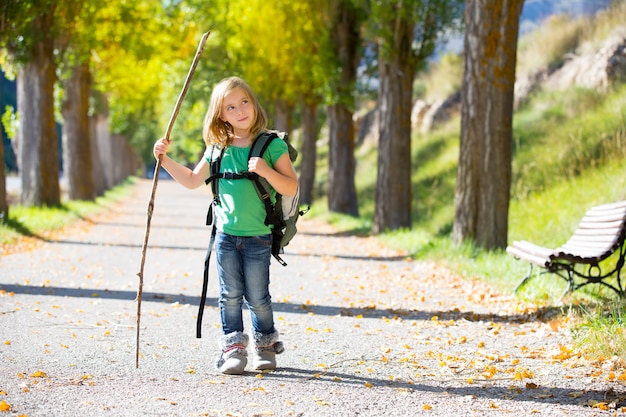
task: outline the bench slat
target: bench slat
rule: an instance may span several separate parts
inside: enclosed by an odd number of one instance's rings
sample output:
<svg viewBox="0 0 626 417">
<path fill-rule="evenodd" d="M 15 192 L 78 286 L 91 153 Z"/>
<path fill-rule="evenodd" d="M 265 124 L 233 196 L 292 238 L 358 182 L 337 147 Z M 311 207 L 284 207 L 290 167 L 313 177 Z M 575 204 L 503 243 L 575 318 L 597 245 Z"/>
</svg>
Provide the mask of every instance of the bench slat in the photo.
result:
<svg viewBox="0 0 626 417">
<path fill-rule="evenodd" d="M 574 235 L 593 236 L 618 236 L 623 228 L 620 227 L 606 227 L 608 228 L 594 229 L 590 229 L 586 228 L 584 229 L 579 228 L 575 230 Z"/>
<path fill-rule="evenodd" d="M 540 246 L 527 241 L 517 241 L 512 243 L 512 247 L 513 247 L 520 251 L 547 258 L 555 251 L 552 249 Z"/>
<path fill-rule="evenodd" d="M 506 250 L 508 253 L 515 257 L 526 261 L 542 267 L 547 267 L 551 259 L 544 257 L 540 256 L 521 250 L 518 248 L 509 246 Z"/>
<path fill-rule="evenodd" d="M 565 244 L 587 245 L 587 244 L 592 245 L 602 244 L 607 245 L 613 245 L 618 240 L 619 236 L 600 236 L 586 235 L 588 236 L 575 235 L 570 238 Z"/>
<path fill-rule="evenodd" d="M 619 240 L 619 236 L 606 237 L 604 236 L 573 236 L 564 244 L 569 246 L 569 244 L 582 246 L 597 247 L 602 245 L 607 246 L 611 246 Z"/>
<path fill-rule="evenodd" d="M 626 208 L 626 200 L 616 202 L 612 203 L 608 203 L 596 206 L 593 207 L 588 210 L 590 211 L 594 211 L 609 210 L 619 208 Z"/>
<path fill-rule="evenodd" d="M 589 209 L 585 214 L 585 216 L 617 216 L 621 215 L 623 216 L 626 211 L 626 207 L 620 207 L 618 208 L 601 209 L 595 208 Z"/>
<path fill-rule="evenodd" d="M 576 259 L 580 261 L 587 260 L 591 262 L 595 262 L 612 253 L 614 251 L 595 251 L 589 250 L 589 251 L 577 248 L 569 248 L 565 247 L 558 251 L 554 258 L 569 258 Z"/>
<path fill-rule="evenodd" d="M 597 254 L 593 256 L 599 256 L 603 253 L 608 251 L 612 251 L 614 246 L 613 244 L 607 244 L 603 242 L 598 242 L 594 243 L 588 242 L 581 244 L 574 242 L 569 242 L 557 248 L 557 251 L 565 251 L 570 252 L 575 254 L 584 253 L 592 253 Z"/>
<path fill-rule="evenodd" d="M 583 229 L 599 229 L 614 228 L 618 228 L 622 226 L 625 220 L 621 219 L 619 220 L 606 221 L 600 222 L 586 221 L 584 220 L 579 223 L 578 228 Z"/>
<path fill-rule="evenodd" d="M 599 221 L 606 221 L 619 220 L 623 219 L 625 214 L 624 210 L 620 210 L 612 211 L 588 212 L 586 213 L 582 220 Z"/>
</svg>

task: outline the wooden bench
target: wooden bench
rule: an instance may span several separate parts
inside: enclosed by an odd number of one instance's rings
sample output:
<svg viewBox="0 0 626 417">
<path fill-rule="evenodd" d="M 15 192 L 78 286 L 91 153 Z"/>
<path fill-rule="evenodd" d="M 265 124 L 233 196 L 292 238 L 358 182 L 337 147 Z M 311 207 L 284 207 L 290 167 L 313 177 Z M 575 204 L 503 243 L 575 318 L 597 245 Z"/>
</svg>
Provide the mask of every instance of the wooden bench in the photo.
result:
<svg viewBox="0 0 626 417">
<path fill-rule="evenodd" d="M 625 294 L 625 289 L 622 284 L 620 274 L 625 262 L 626 218 L 626 200 L 594 207 L 588 210 L 580 222 L 575 232 L 568 241 L 557 249 L 552 249 L 539 246 L 527 241 L 515 241 L 505 250 L 510 254 L 519 259 L 529 262 L 530 266 L 529 272 L 516 287 L 515 293 L 532 277 L 533 264 L 544 269 L 541 273 L 552 273 L 556 274 L 567 282 L 568 286 L 563 295 L 569 291 L 573 291 L 589 284 L 600 284 L 613 290 L 622 298 Z M 616 252 L 620 255 L 616 263 L 604 263 L 605 271 L 602 270 L 600 263 Z M 615 275 L 616 281 L 608 280 Z"/>
</svg>

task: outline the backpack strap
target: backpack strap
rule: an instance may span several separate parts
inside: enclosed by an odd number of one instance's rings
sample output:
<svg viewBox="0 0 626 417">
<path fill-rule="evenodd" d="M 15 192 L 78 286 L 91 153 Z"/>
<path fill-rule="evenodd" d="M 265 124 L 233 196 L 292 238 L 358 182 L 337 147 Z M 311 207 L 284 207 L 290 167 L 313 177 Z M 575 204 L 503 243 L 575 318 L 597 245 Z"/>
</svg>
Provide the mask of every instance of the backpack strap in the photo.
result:
<svg viewBox="0 0 626 417">
<path fill-rule="evenodd" d="M 212 229 L 210 240 L 207 251 L 205 256 L 203 276 L 203 284 L 199 309 L 197 316 L 196 333 L 196 338 L 201 338 L 201 334 L 202 322 L 203 314 L 206 302 L 206 296 L 208 288 L 209 274 L 209 268 L 210 260 L 212 249 L 214 245 L 216 234 L 216 226 L 217 225 L 213 224 Z"/>
<path fill-rule="evenodd" d="M 271 200 L 271 195 L 269 189 L 269 185 L 266 180 L 263 179 L 256 174 L 252 173 L 249 178 L 254 184 L 258 194 L 264 205 L 266 210 L 266 218 L 264 222 L 265 225 L 273 225 L 275 230 L 282 226 L 282 219 L 279 219 L 274 213 L 274 205 Z M 249 159 L 253 157 L 262 157 L 264 153 L 274 139 L 278 139 L 280 137 L 274 132 L 261 132 L 255 139 L 251 147 L 248 158 Z"/>
<path fill-rule="evenodd" d="M 269 145 L 273 140 L 280 137 L 274 132 L 261 132 L 255 139 L 252 145 L 250 150 L 248 160 L 252 157 L 262 157 L 262 156 Z"/>
<path fill-rule="evenodd" d="M 211 155 L 210 168 L 210 177 L 205 180 L 205 184 L 209 185 L 210 183 L 213 199 L 208 210 L 206 222 L 207 225 L 211 225 L 213 222 L 213 205 L 220 204 L 219 193 L 219 183 L 218 179 L 223 177 L 223 174 L 220 175 L 221 163 L 225 148 L 221 148 L 219 155 L 215 159 L 213 156 L 215 152 L 216 145 L 212 145 L 210 155 Z"/>
<path fill-rule="evenodd" d="M 201 339 L 201 331 L 203 314 L 206 302 L 206 298 L 208 287 L 210 258 L 216 235 L 216 226 L 214 220 L 213 205 L 219 204 L 219 196 L 218 183 L 219 173 L 221 166 L 221 161 L 224 152 L 224 148 L 222 148 L 218 157 L 213 159 L 215 151 L 215 145 L 213 145 L 210 154 L 211 155 L 210 170 L 211 176 L 204 182 L 208 185 L 210 183 L 213 196 L 213 200 L 209 206 L 206 222 L 207 225 L 212 225 L 212 228 L 210 240 L 205 257 L 203 276 L 203 284 L 198 314 L 197 313 L 196 337 Z"/>
</svg>

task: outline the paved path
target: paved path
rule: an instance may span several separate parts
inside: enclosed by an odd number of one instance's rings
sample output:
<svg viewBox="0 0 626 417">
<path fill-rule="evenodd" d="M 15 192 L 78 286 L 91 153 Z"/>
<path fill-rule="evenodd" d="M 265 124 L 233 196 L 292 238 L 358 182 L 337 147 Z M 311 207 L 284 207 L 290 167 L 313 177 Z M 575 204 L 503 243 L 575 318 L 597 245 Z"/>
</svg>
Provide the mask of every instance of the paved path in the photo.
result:
<svg viewBox="0 0 626 417">
<path fill-rule="evenodd" d="M 26 251 L 0 257 L 0 411 L 0 416 L 393 416 L 625 415 L 622 409 L 626 404 L 623 365 L 618 359 L 591 363 L 573 349 L 564 320 L 549 310 L 539 310 L 495 292 L 478 282 L 460 280 L 436 265 L 404 259 L 403 255 L 381 247 L 374 239 L 335 234 L 329 227 L 303 218 L 300 232 L 286 253 L 287 268 L 272 262 L 272 288 L 276 321 L 287 351 L 278 357 L 280 370 L 269 373 L 248 372 L 240 377 L 223 376 L 213 369 L 217 338 L 220 334 L 215 271 L 212 272 L 202 339 L 195 339 L 195 325 L 208 228 L 203 226 L 208 198 L 204 191 L 190 191 L 163 179 L 158 187 L 144 274 L 139 369 L 135 369 L 137 281 L 151 182 L 141 180 L 132 196 L 106 214 Z"/>
</svg>

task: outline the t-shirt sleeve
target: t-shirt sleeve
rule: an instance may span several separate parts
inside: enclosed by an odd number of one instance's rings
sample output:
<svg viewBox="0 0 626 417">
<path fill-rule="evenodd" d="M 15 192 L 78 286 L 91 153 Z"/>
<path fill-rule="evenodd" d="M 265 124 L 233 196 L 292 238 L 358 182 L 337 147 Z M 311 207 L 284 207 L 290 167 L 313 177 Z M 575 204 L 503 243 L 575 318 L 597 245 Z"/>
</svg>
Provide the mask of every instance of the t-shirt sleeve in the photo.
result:
<svg viewBox="0 0 626 417">
<path fill-rule="evenodd" d="M 268 163 L 272 168 L 277 160 L 284 154 L 288 152 L 288 148 L 287 144 L 284 140 L 280 139 L 274 139 L 270 144 L 267 149 L 264 155 L 264 158 Z"/>
</svg>

